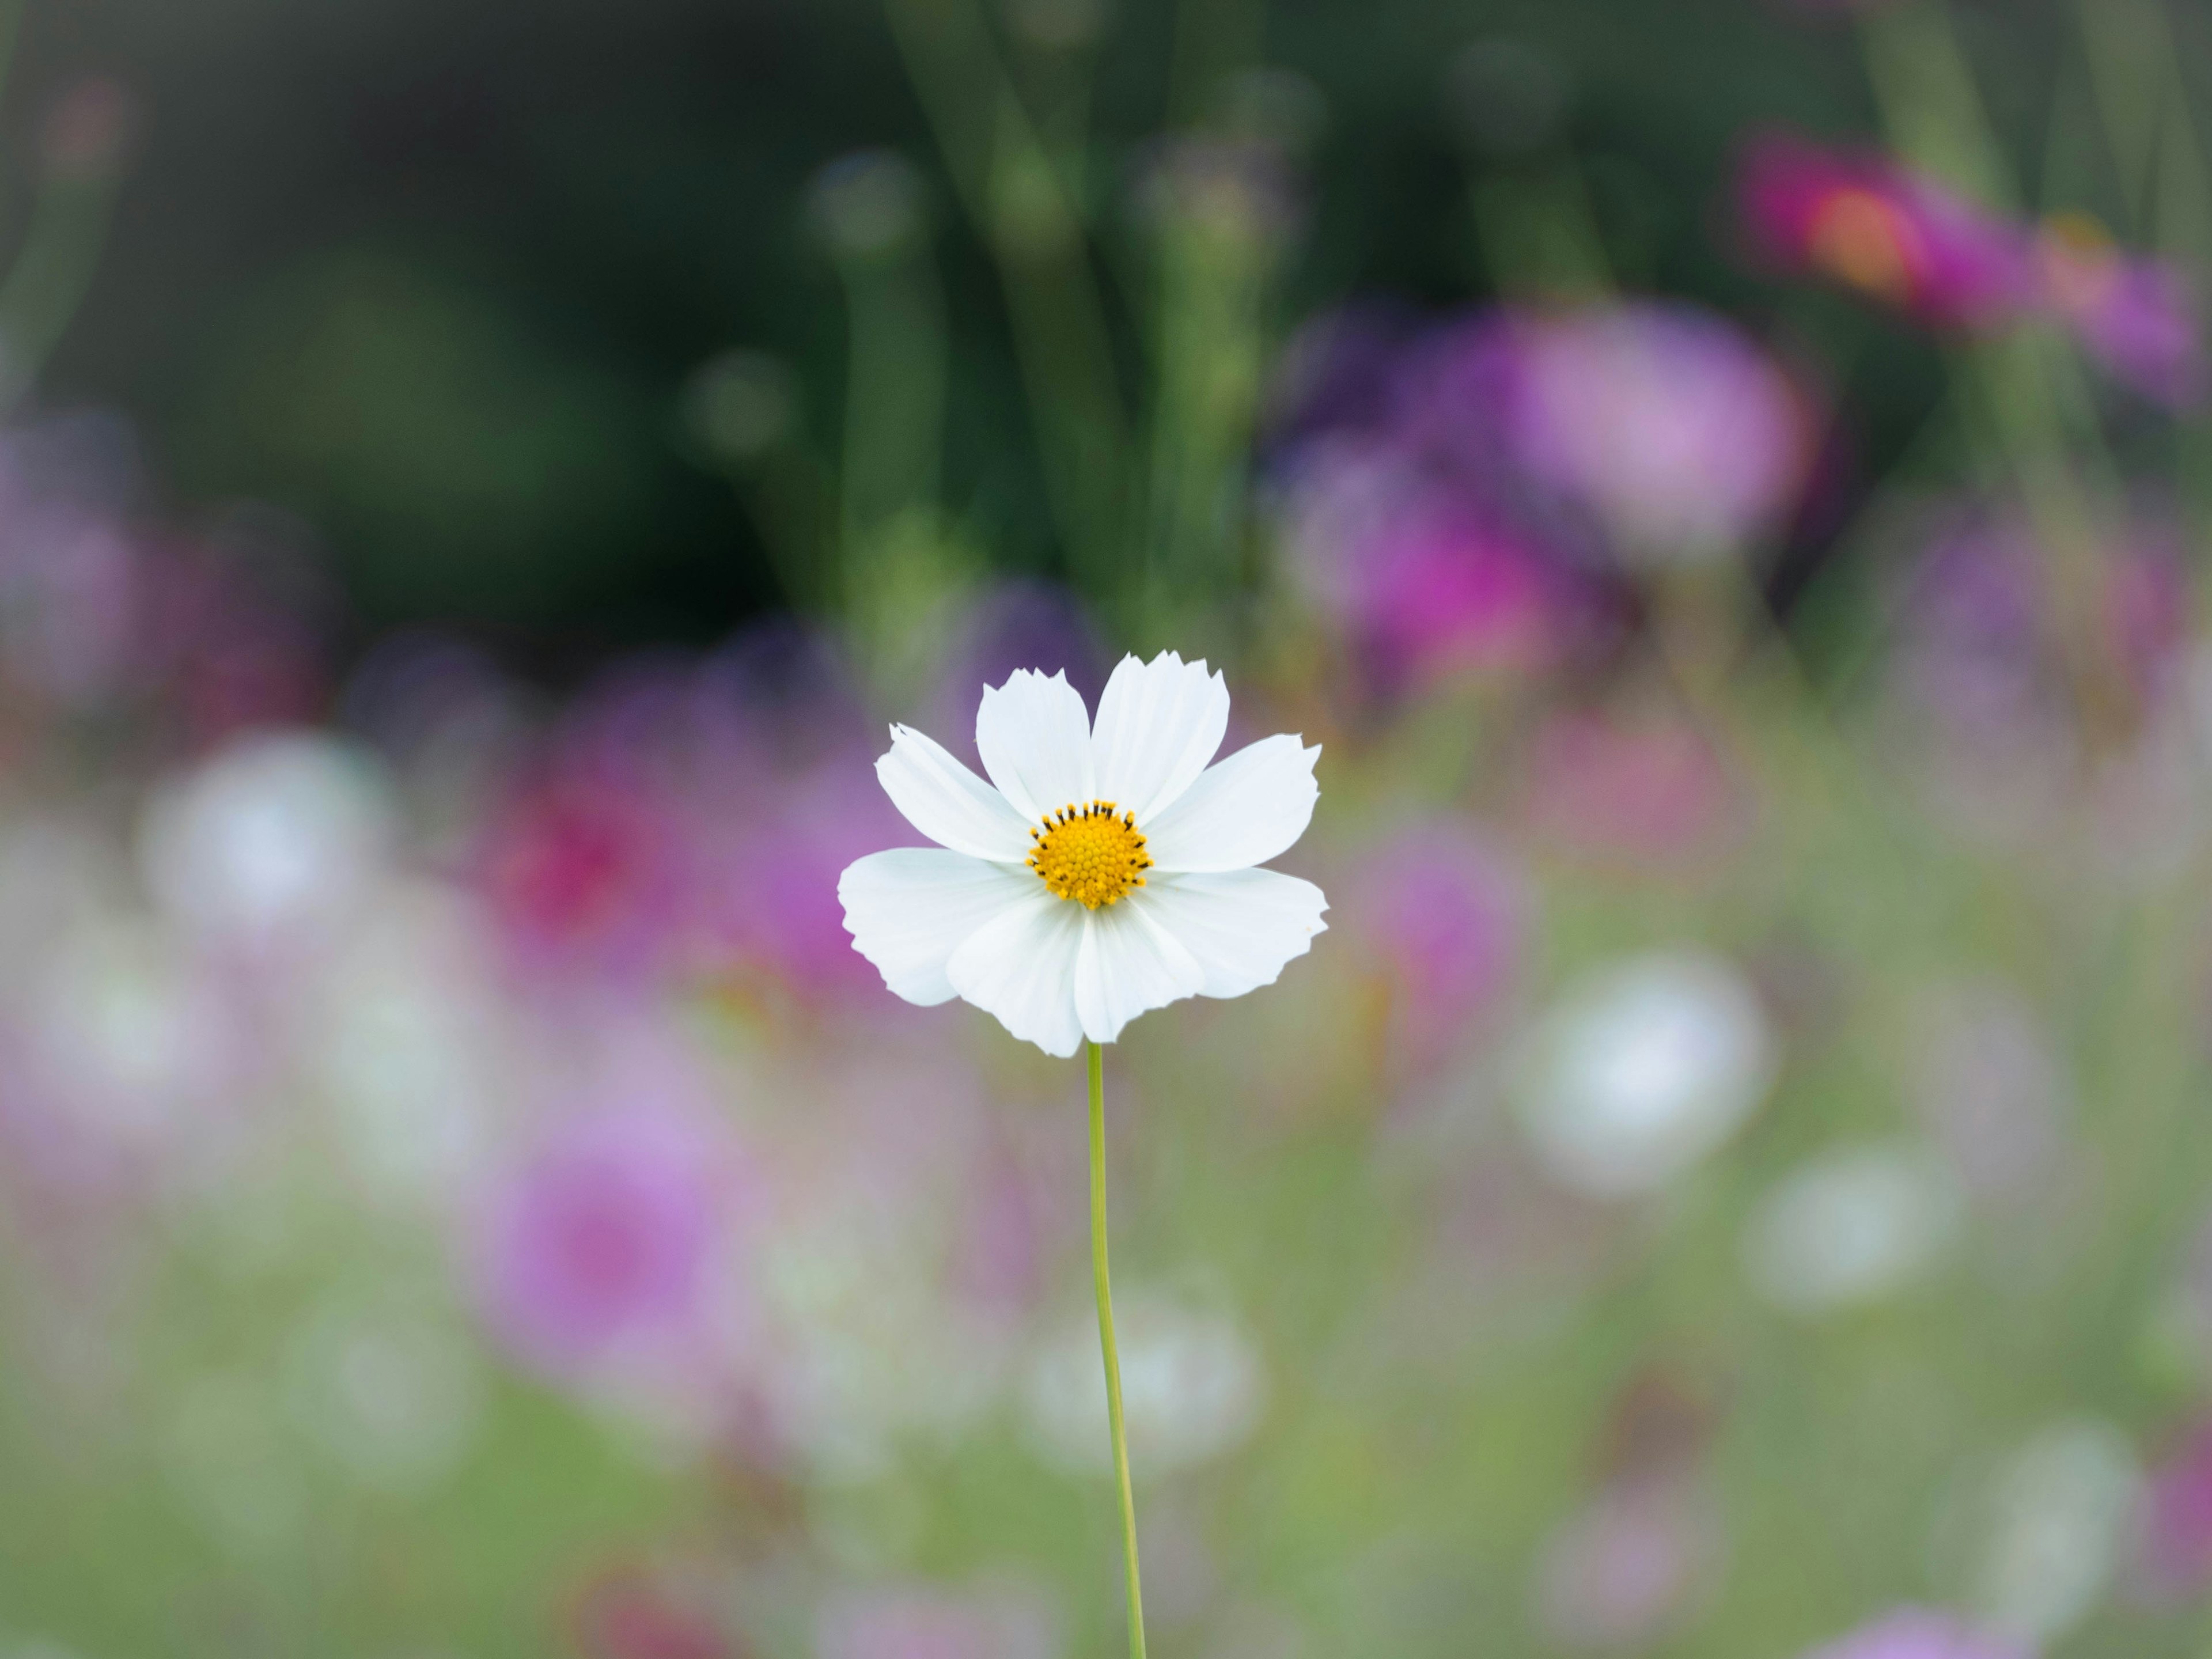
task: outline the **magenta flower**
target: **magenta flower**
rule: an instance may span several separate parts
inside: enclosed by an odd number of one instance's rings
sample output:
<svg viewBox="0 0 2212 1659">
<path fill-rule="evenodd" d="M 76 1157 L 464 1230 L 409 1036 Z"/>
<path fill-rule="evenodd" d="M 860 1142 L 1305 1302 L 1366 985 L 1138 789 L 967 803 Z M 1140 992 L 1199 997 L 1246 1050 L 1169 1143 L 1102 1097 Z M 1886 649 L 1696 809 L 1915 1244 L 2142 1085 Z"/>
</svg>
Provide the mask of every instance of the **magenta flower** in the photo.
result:
<svg viewBox="0 0 2212 1659">
<path fill-rule="evenodd" d="M 1901 684 L 1941 728 L 1980 745 L 2001 730 L 2021 732 L 2048 725 L 2063 712 L 2063 666 L 2057 658 L 2049 574 L 2032 526 L 2015 512 L 1956 514 L 1929 537 L 1900 601 L 1897 667 Z M 2173 532 L 2146 514 L 2098 554 L 2101 642 L 2135 696 L 2151 705 L 2167 694 L 2178 678 L 2188 641 L 2192 602 L 2185 565 L 2176 550 Z"/>
<path fill-rule="evenodd" d="M 2027 1647 L 1980 1632 L 1950 1615 L 1924 1609 L 1905 1608 L 1887 1615 L 1846 1637 L 1808 1652 L 1803 1659 L 2033 1659 Z"/>
<path fill-rule="evenodd" d="M 1568 711 L 1551 716 L 1534 738 L 1524 787 L 1525 808 L 1534 833 L 1586 856 L 1642 865 L 1693 862 L 1729 846 L 1744 827 L 1748 806 L 1718 755 L 1702 734 L 1689 723 L 1665 717 L 1615 718 L 1602 713 Z"/>
<path fill-rule="evenodd" d="M 2159 1600 L 2182 1600 L 2198 1593 L 2212 1582 L 2212 1424 L 2198 1424 L 2168 1459 L 2152 1473 L 2145 1503 L 2140 1546 L 2139 1571 L 2144 1589 Z"/>
<path fill-rule="evenodd" d="M 1820 275 L 1935 326 L 1984 330 L 2015 321 L 2033 307 L 2038 297 L 2033 242 L 2021 229 L 1881 155 L 1825 149 L 1783 132 L 1755 139 L 1741 164 L 1738 190 L 1741 209 L 1756 254 L 1779 271 Z"/>
<path fill-rule="evenodd" d="M 1809 465 L 1813 439 L 1806 403 L 1765 352 L 1738 327 L 1718 315 L 1686 304 L 1638 301 L 1548 316 L 1500 316 L 1510 356 L 1502 416 L 1512 455 L 1534 479 L 1591 511 L 1626 556 L 1663 559 L 1722 550 L 1773 527 L 1794 504 Z"/>
<path fill-rule="evenodd" d="M 1387 462 L 1373 471 L 1354 461 L 1341 466 L 1308 496 L 1292 547 L 1310 592 L 1342 626 L 1370 679 L 1389 690 L 1456 673 L 1524 672 L 1550 667 L 1567 653 L 1583 598 L 1581 582 L 1528 538 L 1510 530 L 1462 496 L 1407 479 Z"/>
<path fill-rule="evenodd" d="M 556 973 L 654 976 L 674 956 L 687 923 L 689 888 L 697 860 L 678 805 L 642 781 L 606 769 L 556 760 L 516 787 L 491 817 L 477 862 L 478 881 L 495 921 L 526 966 Z"/>
<path fill-rule="evenodd" d="M 1291 568 L 1318 612 L 1335 622 L 1367 684 L 1395 694 L 1448 676 L 1542 673 L 1584 650 L 1610 629 L 1617 609 L 1587 520 L 1568 511 L 1515 459 L 1503 427 L 1512 368 L 1502 350 L 1507 332 L 1490 313 L 1424 331 L 1355 312 L 1315 325 L 1289 355 L 1273 467 Z"/>
<path fill-rule="evenodd" d="M 2206 369 L 2197 301 L 2179 270 L 2166 261 L 2126 257 L 2087 216 L 2067 213 L 2047 220 L 2037 245 L 2045 300 L 2088 352 L 2118 380 L 2159 403 L 2178 409 L 2198 403 L 2206 391 Z"/>
<path fill-rule="evenodd" d="M 1440 1059 L 1471 1029 L 1477 1029 L 1510 988 L 1518 963 L 1531 902 L 1526 884 L 1505 859 L 1466 826 L 1441 820 L 1410 827 L 1363 859 L 1342 906 L 1355 937 L 1390 989 L 1391 1050 L 1418 1071 Z"/>
<path fill-rule="evenodd" d="M 1048 1609 L 1033 1596 L 1013 1592 L 957 1592 L 924 1588 L 878 1589 L 845 1594 L 828 1602 L 817 1620 L 814 1652 L 822 1659 L 1051 1659 L 1060 1649 Z"/>
<path fill-rule="evenodd" d="M 708 1316 L 714 1256 L 736 1174 L 730 1152 L 710 1125 L 665 1105 L 603 1108 L 559 1127 L 515 1169 L 489 1199 L 483 1245 L 483 1282 L 489 1322 L 504 1343 L 526 1363 L 555 1376 L 574 1376 L 630 1353 L 684 1346 Z"/>
<path fill-rule="evenodd" d="M 577 1645 L 588 1659 L 735 1659 L 746 1651 L 732 1637 L 726 1636 L 711 1610 L 712 1598 L 698 1594 L 698 1586 L 668 1581 L 641 1566 L 623 1566 L 609 1571 L 586 1587 L 573 1610 L 573 1629 Z"/>
</svg>

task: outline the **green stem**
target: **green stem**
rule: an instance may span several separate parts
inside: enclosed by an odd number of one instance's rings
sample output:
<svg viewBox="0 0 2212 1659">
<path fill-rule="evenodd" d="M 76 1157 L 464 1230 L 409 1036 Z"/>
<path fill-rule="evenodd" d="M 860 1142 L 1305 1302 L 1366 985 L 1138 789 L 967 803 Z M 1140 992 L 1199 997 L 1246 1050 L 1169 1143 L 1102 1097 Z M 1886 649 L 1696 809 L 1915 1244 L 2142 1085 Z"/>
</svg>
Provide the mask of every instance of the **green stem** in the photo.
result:
<svg viewBox="0 0 2212 1659">
<path fill-rule="evenodd" d="M 1127 1452 L 1121 1377 L 1112 1310 L 1109 1269 L 1105 1185 L 1103 1051 L 1099 1043 L 1088 1044 L 1091 1237 L 1095 1286 L 1125 1553 L 1129 1638 L 1132 1659 L 1145 1659 L 1146 1650 L 1134 1510 Z"/>
</svg>

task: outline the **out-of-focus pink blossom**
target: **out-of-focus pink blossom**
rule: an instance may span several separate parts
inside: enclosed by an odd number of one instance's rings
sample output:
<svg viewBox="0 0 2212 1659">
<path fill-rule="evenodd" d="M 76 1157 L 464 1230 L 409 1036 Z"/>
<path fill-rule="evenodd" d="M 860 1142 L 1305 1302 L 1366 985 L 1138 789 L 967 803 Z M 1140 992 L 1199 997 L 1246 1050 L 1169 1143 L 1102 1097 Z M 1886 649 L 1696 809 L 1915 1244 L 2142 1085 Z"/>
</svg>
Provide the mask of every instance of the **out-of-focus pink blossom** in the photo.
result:
<svg viewBox="0 0 2212 1659">
<path fill-rule="evenodd" d="M 1364 856 L 1341 902 L 1347 927 L 1385 978 L 1390 994 L 1390 1049 L 1417 1070 L 1433 1062 L 1481 1024 L 1509 988 L 1516 968 L 1531 902 L 1527 885 L 1504 858 L 1468 828 L 1447 821 L 1415 824 Z"/>
<path fill-rule="evenodd" d="M 604 1108 L 561 1126 L 528 1154 L 492 1194 L 485 1212 L 483 1277 L 487 1316 L 495 1332 L 524 1361 L 556 1376 L 572 1376 L 640 1351 L 682 1346 L 696 1337 L 710 1314 L 714 1253 L 738 1180 L 731 1150 L 710 1125 L 668 1105 L 645 1103 Z"/>
<path fill-rule="evenodd" d="M 1291 570 L 1319 612 L 1334 622 L 1369 686 L 1391 695 L 1462 673 L 1513 676 L 1549 671 L 1607 635 L 1617 608 L 1588 524 L 1565 514 L 1511 454 L 1503 422 L 1509 407 L 1500 325 L 1486 312 L 1423 328 L 1408 317 L 1369 309 L 1349 311 L 1310 325 L 1289 352 L 1273 417 L 1276 433 L 1270 465 Z"/>
<path fill-rule="evenodd" d="M 2033 1659 L 2027 1647 L 1981 1632 L 1950 1614 L 1923 1609 L 1908 1608 L 1889 1613 L 1840 1639 L 1809 1650 L 1802 1659 Z"/>
<path fill-rule="evenodd" d="M 1591 509 L 1627 556 L 1664 560 L 1721 552 L 1774 526 L 1794 505 L 1811 459 L 1813 434 L 1805 402 L 1766 354 L 1740 329 L 1718 315 L 1686 304 L 1650 301 L 1590 307 L 1562 314 L 1501 317 L 1510 362 L 1503 417 L 1514 456 L 1533 477 Z"/>
<path fill-rule="evenodd" d="M 578 1645 L 589 1659 L 732 1659 L 744 1651 L 704 1607 L 691 1604 L 701 1597 L 686 1598 L 645 1569 L 632 1567 L 610 1571 L 590 1584 L 575 1604 L 574 1624 Z"/>
<path fill-rule="evenodd" d="M 2046 221 L 2037 243 L 2043 289 L 2048 303 L 2095 359 L 2122 383 L 2167 406 L 2184 407 L 2198 403 L 2205 393 L 2207 371 L 2197 300 L 2179 271 L 2166 261 L 2127 256 L 2086 216 L 2064 213 Z"/>
<path fill-rule="evenodd" d="M 1393 689 L 1455 672 L 1533 672 L 1557 662 L 1567 649 L 1581 584 L 1528 539 L 1487 517 L 1474 504 L 1408 481 L 1392 469 L 1364 473 L 1355 466 L 1337 473 L 1330 498 L 1312 500 L 1297 538 L 1310 588 L 1345 624 L 1364 669 L 1376 683 Z"/>
<path fill-rule="evenodd" d="M 1610 1649 L 1650 1643 L 1684 1613 L 1717 1556 L 1720 1539 L 1709 1500 L 1693 1478 L 1672 1474 L 1626 1479 L 1613 1484 L 1553 1534 L 1541 1557 L 1538 1589 L 1538 1611 L 1549 1634 L 1561 1644 L 1576 1648 Z"/>
<path fill-rule="evenodd" d="M 1729 845 L 1743 827 L 1747 806 L 1718 756 L 1701 732 L 1680 720 L 1655 716 L 1620 719 L 1598 713 L 1565 712 L 1552 717 L 1537 734 L 1528 759 L 1524 799 L 1534 831 L 1584 854 L 1639 863 L 1683 861 L 1714 853 Z"/>
<path fill-rule="evenodd" d="M 503 933 L 531 967 L 653 975 L 672 960 L 689 920 L 690 882 L 697 865 L 678 806 L 647 781 L 594 767 L 556 761 L 520 783 L 492 815 L 477 861 L 481 888 Z"/>
<path fill-rule="evenodd" d="M 2144 1502 L 2140 1534 L 2138 1574 L 2143 1589 L 2158 1601 L 2181 1600 L 2196 1595 L 2212 1583 L 2212 1423 L 2199 1423 L 2151 1474 Z"/>
<path fill-rule="evenodd" d="M 2034 527 L 2018 513 L 1966 510 L 1940 520 L 1929 537 L 1899 605 L 1899 668 L 1925 712 L 1948 727 L 1986 736 L 1990 726 L 2047 721 L 2063 696 L 2051 561 L 2042 556 Z M 2137 698 L 2154 703 L 2176 684 L 2189 635 L 2191 599 L 2185 566 L 2175 550 L 2173 532 L 2148 513 L 2126 527 L 2113 543 L 2098 550 L 2094 597 L 2101 614 L 2091 617 L 2112 664 Z"/>
<path fill-rule="evenodd" d="M 1817 274 L 1902 311 L 1933 326 L 1985 330 L 2018 320 L 2037 302 L 2036 270 L 2032 241 L 2022 229 L 1877 154 L 1827 149 L 1783 132 L 1754 139 L 1743 157 L 1737 185 L 1741 210 L 1756 254 L 1783 272 Z"/>
<path fill-rule="evenodd" d="M 1049 1608 L 1034 1596 L 1014 1592 L 957 1592 L 913 1587 L 848 1593 L 827 1603 L 817 1620 L 814 1651 L 819 1659 L 1050 1659 L 1059 1650 Z"/>
<path fill-rule="evenodd" d="M 1550 313 L 1492 308 L 1422 327 L 1395 312 L 1352 311 L 1314 325 L 1291 349 L 1276 409 L 1273 463 L 1292 568 L 1321 611 L 1338 622 L 1372 684 L 1396 691 L 1443 674 L 1540 672 L 1591 653 L 1618 633 L 1626 610 L 1620 565 L 1710 556 L 1778 526 L 1794 507 L 1809 466 L 1812 433 L 1805 398 L 1756 343 L 1724 318 L 1685 304 L 1638 301 Z"/>
</svg>

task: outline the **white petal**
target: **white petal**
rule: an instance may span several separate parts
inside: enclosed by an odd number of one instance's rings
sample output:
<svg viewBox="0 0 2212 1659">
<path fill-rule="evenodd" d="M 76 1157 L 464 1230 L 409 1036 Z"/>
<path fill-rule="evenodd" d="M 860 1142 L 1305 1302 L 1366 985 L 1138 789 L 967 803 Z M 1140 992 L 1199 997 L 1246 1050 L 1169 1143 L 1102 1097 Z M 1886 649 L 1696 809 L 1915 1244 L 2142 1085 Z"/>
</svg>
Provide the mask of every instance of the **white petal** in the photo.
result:
<svg viewBox="0 0 2212 1659">
<path fill-rule="evenodd" d="M 1085 1036 L 1096 1042 L 1111 1042 L 1130 1020 L 1147 1011 L 1199 994 L 1206 975 L 1192 953 L 1145 912 L 1126 900 L 1089 915 L 1074 978 L 1074 1002 Z"/>
<path fill-rule="evenodd" d="M 1080 695 L 1067 684 L 1063 672 L 1048 678 L 1031 670 L 1016 671 L 1002 688 L 986 688 L 977 717 L 976 742 L 986 770 L 1004 797 L 1032 822 L 1068 805 L 1080 806 L 1096 799 L 1089 715 Z"/>
<path fill-rule="evenodd" d="M 911 727 L 892 726 L 893 748 L 876 763 L 878 777 L 892 802 L 915 828 L 943 847 L 978 858 L 1012 863 L 1025 862 L 1030 844 L 1027 823 L 1006 799 L 932 739 Z"/>
<path fill-rule="evenodd" d="M 1310 821 L 1319 791 L 1311 772 L 1321 749 L 1305 749 L 1297 737 L 1278 735 L 1248 746 L 1206 770 L 1176 802 L 1149 824 L 1139 820 L 1155 866 L 1163 872 L 1229 871 L 1265 863 L 1297 842 Z"/>
<path fill-rule="evenodd" d="M 1115 670 L 1102 696 L 1092 739 L 1099 795 L 1146 822 L 1178 799 L 1203 772 L 1225 736 L 1231 702 L 1224 679 L 1200 660 L 1186 665 L 1176 653 L 1164 652 L 1147 665 L 1127 655 Z"/>
<path fill-rule="evenodd" d="M 1086 910 L 1079 904 L 1054 896 L 1037 883 L 1034 897 L 1019 898 L 986 923 L 953 951 L 945 973 L 960 997 L 997 1018 L 1011 1034 L 1062 1059 L 1074 1054 L 1084 1036 L 1075 1009 L 1074 980 Z"/>
<path fill-rule="evenodd" d="M 1203 971 L 1202 995 L 1231 999 L 1275 981 L 1287 962 L 1307 952 L 1312 939 L 1328 929 L 1321 916 L 1328 907 L 1322 890 L 1310 882 L 1273 871 L 1249 869 L 1222 872 L 1156 877 L 1117 909 L 1137 902 L 1188 950 Z"/>
<path fill-rule="evenodd" d="M 1041 883 L 1029 872 L 941 848 L 896 848 L 866 856 L 848 867 L 839 880 L 838 894 L 856 950 L 879 969 L 889 989 L 910 1002 L 931 1006 L 956 995 L 945 967 L 956 949 L 1000 911 L 1031 896 Z"/>
</svg>

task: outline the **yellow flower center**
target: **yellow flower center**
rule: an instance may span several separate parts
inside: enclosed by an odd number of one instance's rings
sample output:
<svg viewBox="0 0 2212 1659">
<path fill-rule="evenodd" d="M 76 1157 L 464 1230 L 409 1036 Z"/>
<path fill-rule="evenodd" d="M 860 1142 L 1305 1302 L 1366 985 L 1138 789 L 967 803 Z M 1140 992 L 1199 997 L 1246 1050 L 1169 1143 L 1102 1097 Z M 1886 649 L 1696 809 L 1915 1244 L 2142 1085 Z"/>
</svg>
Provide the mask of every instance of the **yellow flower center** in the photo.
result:
<svg viewBox="0 0 2212 1659">
<path fill-rule="evenodd" d="M 1902 304 L 1912 298 L 1918 241 L 1911 226 L 1892 204 L 1868 190 L 1844 187 L 1827 198 L 1817 210 L 1808 235 L 1808 256 L 1813 265 L 1884 301 Z"/>
<path fill-rule="evenodd" d="M 1132 813 L 1117 814 L 1115 802 L 1096 801 L 1080 808 L 1072 804 L 1042 821 L 1042 828 L 1030 830 L 1035 844 L 1027 862 L 1056 896 L 1079 902 L 1092 910 L 1117 902 L 1135 888 L 1146 885 L 1143 872 L 1152 866 L 1144 836 L 1136 830 Z"/>
</svg>

